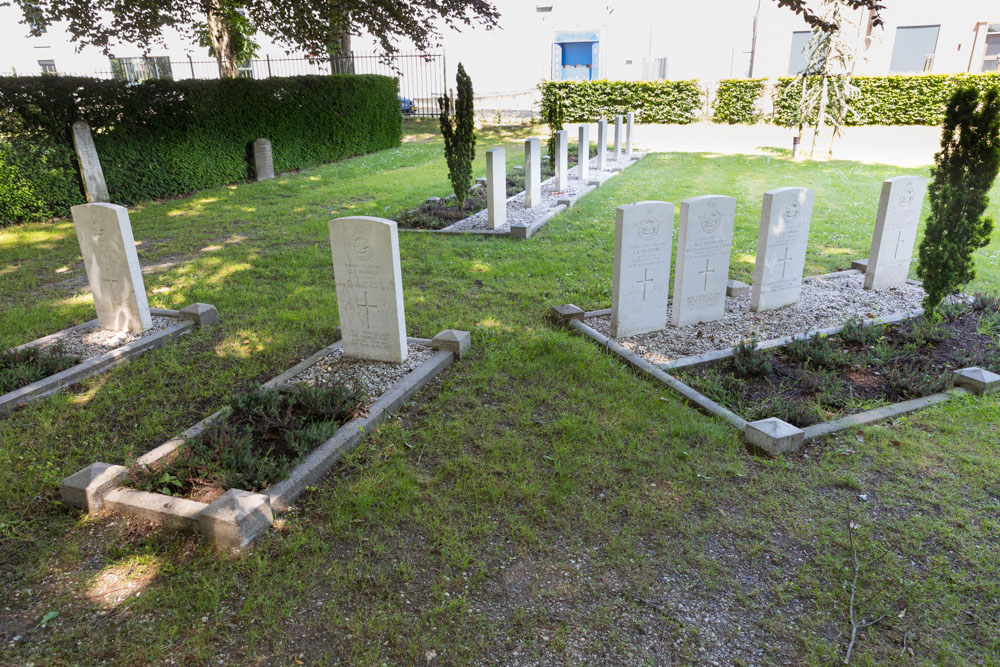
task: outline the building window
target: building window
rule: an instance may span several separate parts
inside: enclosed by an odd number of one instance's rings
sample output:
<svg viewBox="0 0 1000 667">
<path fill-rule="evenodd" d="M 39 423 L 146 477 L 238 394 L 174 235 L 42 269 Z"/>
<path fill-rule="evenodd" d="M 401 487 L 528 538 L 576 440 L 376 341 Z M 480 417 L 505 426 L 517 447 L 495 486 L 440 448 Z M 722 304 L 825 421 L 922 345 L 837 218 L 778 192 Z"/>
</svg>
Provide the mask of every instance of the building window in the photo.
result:
<svg viewBox="0 0 1000 667">
<path fill-rule="evenodd" d="M 792 33 L 792 38 L 790 55 L 788 73 L 791 76 L 796 76 L 806 69 L 808 63 L 805 48 L 812 35 L 812 31 L 796 31 Z"/>
<path fill-rule="evenodd" d="M 989 24 L 985 42 L 985 52 L 982 64 L 982 72 L 998 71 L 998 59 L 1000 59 L 1000 24 Z"/>
<path fill-rule="evenodd" d="M 557 80 L 593 80 L 598 78 L 599 68 L 599 31 L 585 31 L 583 32 L 556 32 L 553 48 L 553 70 L 552 79 Z"/>
<path fill-rule="evenodd" d="M 56 66 L 54 60 L 39 60 L 38 64 L 42 73 L 47 73 L 52 74 L 57 73 Z"/>
<path fill-rule="evenodd" d="M 172 71 L 169 57 L 128 57 L 124 58 L 110 58 L 111 69 L 114 79 L 136 83 L 151 79 L 172 79 Z"/>
<path fill-rule="evenodd" d="M 930 71 L 933 65 L 940 27 L 938 24 L 928 26 L 909 26 L 897 28 L 890 67 L 890 73 L 906 73 Z"/>
</svg>

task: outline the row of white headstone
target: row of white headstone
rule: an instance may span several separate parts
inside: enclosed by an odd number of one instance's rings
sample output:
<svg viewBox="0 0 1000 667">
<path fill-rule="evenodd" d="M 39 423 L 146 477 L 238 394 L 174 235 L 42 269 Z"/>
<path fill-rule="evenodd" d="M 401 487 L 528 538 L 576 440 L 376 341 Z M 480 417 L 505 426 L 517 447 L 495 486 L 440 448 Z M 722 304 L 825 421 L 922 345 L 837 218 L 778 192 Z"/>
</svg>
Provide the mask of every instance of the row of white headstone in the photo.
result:
<svg viewBox="0 0 1000 667">
<path fill-rule="evenodd" d="M 663 330 L 666 326 L 674 215 L 674 204 L 647 200 L 618 207 L 616 217 L 611 320 L 612 337 L 619 338 Z M 670 324 L 677 327 L 721 319 L 725 315 L 726 293 L 734 227 L 736 200 L 728 196 L 706 195 L 681 202 Z M 798 302 L 800 295 L 815 193 L 808 188 L 788 187 L 769 191 L 764 195 L 751 297 L 751 311 L 768 311 Z M 921 177 L 897 177 L 883 183 L 865 282 L 865 289 L 884 289 L 906 283 L 923 203 L 926 179 Z"/>
<path fill-rule="evenodd" d="M 496 147 L 486 150 L 487 174 L 487 225 L 490 230 L 505 226 L 507 219 L 506 160 L 505 149 Z M 541 141 L 537 138 L 528 138 L 524 143 L 525 209 L 534 209 L 542 204 L 541 178 Z M 626 160 L 631 160 L 633 153 L 633 141 L 634 112 L 614 117 L 613 162 L 620 163 L 623 153 Z M 569 174 L 568 159 L 569 135 L 564 129 L 555 132 L 556 152 L 554 170 L 554 192 L 564 192 L 568 187 Z M 590 126 L 582 123 L 578 130 L 578 163 L 576 176 L 579 181 L 586 182 L 590 175 Z M 597 122 L 598 133 L 596 170 L 600 172 L 608 169 L 607 146 L 608 120 L 602 119 Z"/>
</svg>

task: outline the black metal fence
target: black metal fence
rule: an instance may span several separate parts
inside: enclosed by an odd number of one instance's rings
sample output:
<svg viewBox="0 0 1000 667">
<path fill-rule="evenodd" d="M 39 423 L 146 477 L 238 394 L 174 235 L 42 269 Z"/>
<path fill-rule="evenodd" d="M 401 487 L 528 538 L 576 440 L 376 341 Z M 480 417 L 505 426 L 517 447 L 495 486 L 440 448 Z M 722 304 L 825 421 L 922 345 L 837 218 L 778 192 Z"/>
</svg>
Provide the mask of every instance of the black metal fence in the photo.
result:
<svg viewBox="0 0 1000 667">
<path fill-rule="evenodd" d="M 421 116 L 436 116 L 438 112 L 437 98 L 448 93 L 444 53 L 400 53 L 389 56 L 375 53 L 365 54 L 353 52 L 351 56 L 312 60 L 305 58 L 265 58 L 248 60 L 239 66 L 239 76 L 257 79 L 303 75 L 325 75 L 336 73 L 379 74 L 399 78 L 399 96 L 404 99 L 401 106 L 406 115 Z M 220 79 L 218 62 L 214 60 L 195 60 L 189 56 L 181 60 L 157 57 L 112 58 L 109 70 L 79 74 L 104 79 L 116 79 L 138 82 L 150 79 Z"/>
</svg>

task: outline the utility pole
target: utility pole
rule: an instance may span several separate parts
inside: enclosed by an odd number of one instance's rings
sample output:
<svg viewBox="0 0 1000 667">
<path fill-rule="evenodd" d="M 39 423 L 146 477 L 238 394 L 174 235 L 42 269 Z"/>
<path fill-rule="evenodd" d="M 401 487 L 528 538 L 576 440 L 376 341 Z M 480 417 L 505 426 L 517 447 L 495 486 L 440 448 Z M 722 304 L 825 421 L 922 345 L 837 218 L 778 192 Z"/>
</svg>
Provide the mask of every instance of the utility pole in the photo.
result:
<svg viewBox="0 0 1000 667">
<path fill-rule="evenodd" d="M 758 25 L 761 8 L 762 0 L 758 0 L 758 6 L 754 17 L 753 24 L 752 44 L 751 47 L 748 74 L 748 78 L 754 78 L 754 73 L 755 57 L 758 33 Z"/>
</svg>

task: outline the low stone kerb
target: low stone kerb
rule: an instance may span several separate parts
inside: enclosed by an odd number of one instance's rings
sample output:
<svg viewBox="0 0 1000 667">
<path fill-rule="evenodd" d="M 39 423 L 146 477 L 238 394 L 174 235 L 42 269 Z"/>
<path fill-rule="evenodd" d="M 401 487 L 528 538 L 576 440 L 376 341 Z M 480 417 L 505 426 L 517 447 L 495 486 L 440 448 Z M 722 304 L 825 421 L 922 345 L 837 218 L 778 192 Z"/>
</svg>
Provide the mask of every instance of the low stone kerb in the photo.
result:
<svg viewBox="0 0 1000 667">
<path fill-rule="evenodd" d="M 747 442 L 774 456 L 797 451 L 802 447 L 804 440 L 804 431 L 782 420 L 773 417 L 750 423 L 745 428 L 744 437 Z"/>
</svg>

